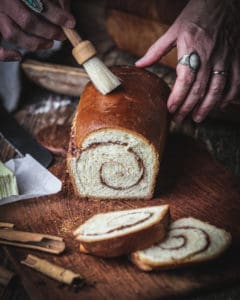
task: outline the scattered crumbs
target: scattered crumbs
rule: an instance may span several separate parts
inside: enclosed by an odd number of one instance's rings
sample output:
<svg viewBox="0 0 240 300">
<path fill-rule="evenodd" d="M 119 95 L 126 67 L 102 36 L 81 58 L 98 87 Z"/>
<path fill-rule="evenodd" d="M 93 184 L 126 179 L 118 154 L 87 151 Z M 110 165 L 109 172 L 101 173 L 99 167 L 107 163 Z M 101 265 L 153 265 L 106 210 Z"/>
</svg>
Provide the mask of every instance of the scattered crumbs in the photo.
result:
<svg viewBox="0 0 240 300">
<path fill-rule="evenodd" d="M 74 293 L 78 293 L 85 285 L 86 287 L 86 283 L 85 279 L 79 278 L 75 278 L 73 281 L 72 285 L 69 287 L 73 289 Z"/>
<path fill-rule="evenodd" d="M 59 228 L 59 234 L 65 234 L 73 231 L 77 225 L 78 221 L 79 221 L 79 217 L 71 217 L 71 219 L 67 219 L 63 221 Z"/>
<path fill-rule="evenodd" d="M 68 285 L 64 283 L 60 283 L 58 286 L 59 289 L 63 289 L 68 288 L 69 291 L 73 291 L 74 293 L 78 293 L 82 288 L 86 286 L 90 286 L 91 285 L 87 284 L 86 280 L 82 278 L 75 278 L 72 283 L 71 285 Z"/>
</svg>

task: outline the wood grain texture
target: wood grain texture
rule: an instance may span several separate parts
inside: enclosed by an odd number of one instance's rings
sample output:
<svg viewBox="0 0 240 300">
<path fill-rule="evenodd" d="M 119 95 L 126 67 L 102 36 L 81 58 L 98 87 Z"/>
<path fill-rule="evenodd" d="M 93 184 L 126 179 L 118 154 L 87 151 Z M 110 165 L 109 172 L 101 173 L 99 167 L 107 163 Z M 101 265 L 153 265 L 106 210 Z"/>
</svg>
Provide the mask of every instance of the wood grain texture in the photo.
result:
<svg viewBox="0 0 240 300">
<path fill-rule="evenodd" d="M 211 288 L 224 284 L 232 284 L 240 281 L 240 264 L 239 253 L 240 229 L 238 225 L 238 221 L 240 214 L 239 197 L 240 193 L 239 180 L 214 160 L 192 140 L 178 135 L 171 135 L 168 141 L 155 195 L 155 200 L 147 201 L 96 201 L 89 199 L 79 199 L 74 194 L 68 176 L 65 170 L 65 160 L 59 161 L 51 169 L 63 182 L 63 191 L 56 195 L 30 200 L 0 207 L 0 221 L 16 223 L 17 229 L 61 235 L 65 238 L 67 246 L 66 253 L 58 257 L 50 255 L 8 247 L 4 247 L 5 251 L 19 274 L 27 291 L 32 299 L 90 299 L 161 299 L 166 297 L 185 295 L 200 289 Z M 114 210 L 148 206 L 165 203 L 170 204 L 172 219 L 192 216 L 229 230 L 233 235 L 233 247 L 221 258 L 217 261 L 185 269 L 160 272 L 155 272 L 148 274 L 140 271 L 130 263 L 126 257 L 114 259 L 101 259 L 80 253 L 78 249 L 79 245 L 73 238 L 72 231 L 81 223 L 96 213 Z M 89 285 L 76 294 L 67 287 L 60 288 L 58 283 L 20 265 L 19 261 L 25 258 L 28 253 L 34 253 L 55 263 L 80 273 L 88 280 Z M 69 116 L 65 120 L 70 120 Z"/>
<path fill-rule="evenodd" d="M 89 81 L 89 77 L 83 69 L 79 67 L 78 68 L 60 65 L 45 63 L 35 60 L 25 59 L 21 65 L 21 67 L 27 77 L 41 87 L 45 88 L 51 91 L 62 94 L 72 96 L 79 96 L 87 82 Z"/>
</svg>

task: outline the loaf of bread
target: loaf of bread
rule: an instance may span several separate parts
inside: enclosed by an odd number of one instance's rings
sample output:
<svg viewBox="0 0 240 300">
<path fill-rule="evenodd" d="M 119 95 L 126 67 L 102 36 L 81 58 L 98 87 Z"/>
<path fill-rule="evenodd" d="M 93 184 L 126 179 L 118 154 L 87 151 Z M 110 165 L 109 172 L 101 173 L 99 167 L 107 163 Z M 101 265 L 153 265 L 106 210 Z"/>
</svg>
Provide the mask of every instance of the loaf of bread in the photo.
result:
<svg viewBox="0 0 240 300">
<path fill-rule="evenodd" d="M 231 235 L 224 230 L 198 220 L 193 218 L 184 218 L 176 221 L 171 224 L 167 237 L 164 241 L 144 250 L 138 251 L 131 254 L 131 261 L 144 271 L 150 271 L 154 269 L 169 269 L 206 261 L 216 258 L 222 254 L 229 246 L 231 242 Z"/>
<path fill-rule="evenodd" d="M 113 257 L 128 254 L 139 249 L 143 249 L 159 241 L 163 240 L 167 231 L 169 220 L 169 205 L 163 205 L 161 206 L 155 206 L 136 209 L 98 214 L 88 220 L 75 230 L 74 234 L 80 242 L 80 251 L 103 257 Z"/>
<path fill-rule="evenodd" d="M 111 70 L 121 79 L 122 87 L 108 95 L 101 95 L 91 82 L 87 85 L 82 95 L 72 126 L 70 144 L 67 158 L 69 174 L 76 193 L 82 197 L 89 197 L 99 199 L 149 199 L 153 196 L 156 178 L 159 168 L 159 163 L 161 159 L 168 127 L 168 115 L 166 103 L 169 93 L 169 88 L 163 81 L 154 74 L 144 70 L 133 67 L 116 67 Z"/>
<path fill-rule="evenodd" d="M 188 0 L 141 0 L 114 0 L 116 1 L 107 0 L 106 9 L 106 29 L 118 47 L 123 50 L 140 57 L 144 55 L 150 46 L 165 33 L 186 5 Z M 160 62 L 169 66 L 175 68 L 177 64 L 177 51 L 174 47 L 167 55 L 162 58 Z"/>
<path fill-rule="evenodd" d="M 143 56 L 147 51 L 150 46 L 161 36 L 168 30 L 169 26 L 158 21 L 126 13 L 121 11 L 115 10 L 109 10 L 107 15 L 106 22 L 106 27 L 108 32 L 116 44 L 118 48 L 123 50 L 131 54 L 135 55 L 139 57 Z M 173 68 L 175 68 L 177 64 L 177 51 L 175 47 L 165 56 L 161 58 L 160 62 Z"/>
</svg>

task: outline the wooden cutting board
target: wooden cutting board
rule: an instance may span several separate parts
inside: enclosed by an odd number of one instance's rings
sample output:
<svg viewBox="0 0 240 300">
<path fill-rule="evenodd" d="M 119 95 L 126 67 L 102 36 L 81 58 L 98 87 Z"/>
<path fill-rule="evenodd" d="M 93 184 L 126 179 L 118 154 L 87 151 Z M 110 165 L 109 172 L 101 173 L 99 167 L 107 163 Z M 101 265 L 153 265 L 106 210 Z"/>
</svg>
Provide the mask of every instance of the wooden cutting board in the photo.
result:
<svg viewBox="0 0 240 300">
<path fill-rule="evenodd" d="M 65 169 L 65 160 L 59 161 L 50 169 L 63 181 L 63 190 L 57 195 L 30 200 L 0 207 L 0 220 L 15 223 L 18 229 L 64 236 L 67 246 L 66 252 L 60 256 L 56 256 L 10 247 L 3 247 L 19 275 L 30 297 L 35 300 L 45 299 L 124 299 L 162 299 L 167 297 L 184 295 L 204 289 L 212 289 L 217 286 L 237 283 L 240 279 L 240 258 L 239 254 L 240 246 L 240 181 L 221 165 L 213 160 L 195 141 L 180 135 L 174 135 L 169 137 L 158 182 L 154 201 L 96 201 L 77 198 L 74 194 Z M 177 270 L 146 273 L 139 270 L 129 262 L 127 257 L 111 259 L 102 259 L 79 253 L 78 244 L 73 238 L 72 231 L 76 226 L 96 213 L 122 209 L 127 209 L 165 203 L 170 204 L 172 219 L 183 217 L 192 216 L 229 230 L 233 236 L 233 246 L 223 257 L 213 262 Z M 21 259 L 25 258 L 27 253 L 32 253 L 80 273 L 87 279 L 89 285 L 77 293 L 67 287 L 62 288 L 58 283 L 39 274 L 20 264 Z"/>
</svg>

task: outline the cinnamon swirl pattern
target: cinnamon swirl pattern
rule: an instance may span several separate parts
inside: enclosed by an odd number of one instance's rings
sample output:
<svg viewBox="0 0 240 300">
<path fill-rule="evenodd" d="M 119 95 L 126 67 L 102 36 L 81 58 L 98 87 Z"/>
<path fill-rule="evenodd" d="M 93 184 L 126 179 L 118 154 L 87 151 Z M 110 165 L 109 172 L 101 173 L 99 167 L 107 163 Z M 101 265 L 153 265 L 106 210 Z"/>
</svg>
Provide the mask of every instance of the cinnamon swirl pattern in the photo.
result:
<svg viewBox="0 0 240 300">
<path fill-rule="evenodd" d="M 195 263 L 212 259 L 218 256 L 230 245 L 231 239 L 231 235 L 227 232 L 212 225 L 203 222 L 193 218 L 184 218 L 176 221 L 171 224 L 167 237 L 164 241 L 144 250 L 133 253 L 131 257 L 134 263 L 136 263 L 138 267 L 145 270 L 149 270 L 157 268 L 171 268 L 188 264 Z"/>
<path fill-rule="evenodd" d="M 119 211 L 97 214 L 78 227 L 74 232 L 77 240 L 81 242 L 80 251 L 84 248 L 86 252 L 99 256 L 112 257 L 130 253 L 138 249 L 143 249 L 163 239 L 166 233 L 169 219 L 169 205 L 162 205 L 158 206 L 147 207 L 123 211 Z"/>
<path fill-rule="evenodd" d="M 108 198 L 132 198 L 151 197 L 158 168 L 158 156 L 154 150 L 154 147 L 141 137 L 115 129 L 113 130 L 108 129 L 103 131 L 97 131 L 87 136 L 78 152 L 71 160 L 71 166 L 79 193 L 83 196 Z"/>
<path fill-rule="evenodd" d="M 168 210 L 168 205 L 164 205 L 160 206 L 156 206 L 145 208 L 134 209 L 130 210 L 105 213 L 95 215 L 75 230 L 74 233 L 78 240 L 87 241 L 106 238 L 110 238 L 120 234 L 127 234 L 143 228 L 148 224 L 154 224 L 158 219 L 159 215 L 163 215 L 167 214 Z"/>
</svg>

